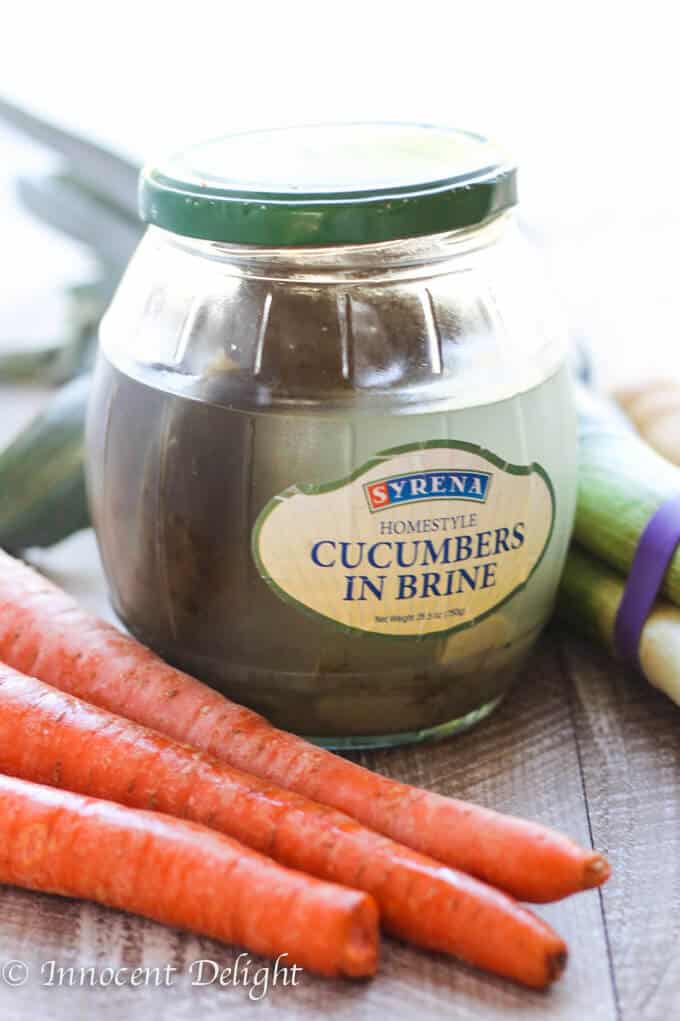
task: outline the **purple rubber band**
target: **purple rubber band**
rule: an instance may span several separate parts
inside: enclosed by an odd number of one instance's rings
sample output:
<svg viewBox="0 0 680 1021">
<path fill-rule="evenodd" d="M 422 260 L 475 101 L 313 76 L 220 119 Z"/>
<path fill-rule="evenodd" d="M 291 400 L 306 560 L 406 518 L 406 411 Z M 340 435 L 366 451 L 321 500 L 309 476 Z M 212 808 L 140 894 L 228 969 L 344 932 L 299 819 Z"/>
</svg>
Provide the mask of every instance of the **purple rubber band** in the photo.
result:
<svg viewBox="0 0 680 1021">
<path fill-rule="evenodd" d="M 651 518 L 643 531 L 638 544 L 615 622 L 614 639 L 617 651 L 626 660 L 640 670 L 639 645 L 642 631 L 664 580 L 670 562 L 680 542 L 680 493 L 661 505 Z"/>
</svg>

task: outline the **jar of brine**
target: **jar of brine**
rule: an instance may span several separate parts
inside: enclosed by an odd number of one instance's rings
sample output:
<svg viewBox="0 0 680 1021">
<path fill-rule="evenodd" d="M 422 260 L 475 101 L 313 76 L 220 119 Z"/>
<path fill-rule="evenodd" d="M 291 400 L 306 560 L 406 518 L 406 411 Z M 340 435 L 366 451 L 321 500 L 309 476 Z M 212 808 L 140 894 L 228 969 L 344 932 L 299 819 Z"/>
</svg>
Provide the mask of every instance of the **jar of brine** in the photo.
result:
<svg viewBox="0 0 680 1021">
<path fill-rule="evenodd" d="M 197 145 L 141 173 L 141 214 L 149 225 L 101 327 L 101 346 L 88 421 L 88 475 L 93 515 L 114 607 L 129 630 L 171 662 L 291 730 L 335 748 L 397 744 L 450 734 L 484 718 L 508 690 L 549 616 L 565 555 L 575 502 L 575 423 L 563 340 L 513 220 L 516 170 L 487 140 L 467 132 L 431 126 L 363 123 L 256 131 Z"/>
</svg>

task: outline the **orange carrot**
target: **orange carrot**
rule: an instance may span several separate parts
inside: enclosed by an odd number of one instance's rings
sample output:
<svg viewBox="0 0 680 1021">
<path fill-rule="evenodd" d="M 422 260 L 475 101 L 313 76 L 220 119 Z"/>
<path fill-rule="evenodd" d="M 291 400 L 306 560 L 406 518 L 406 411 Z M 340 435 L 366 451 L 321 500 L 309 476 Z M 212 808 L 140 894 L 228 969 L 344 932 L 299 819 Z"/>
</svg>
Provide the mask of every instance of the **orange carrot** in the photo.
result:
<svg viewBox="0 0 680 1021">
<path fill-rule="evenodd" d="M 237 943 L 258 954 L 274 957 L 287 953 L 291 962 L 324 975 L 370 976 L 376 971 L 378 935 L 376 904 L 370 896 L 294 872 L 208 828 L 152 812 L 141 812 L 103 801 L 0 775 L 0 882 L 51 893 L 85 898 L 231 943 Z"/>
<path fill-rule="evenodd" d="M 42 682 L 0 664 L 0 771 L 133 806 L 185 817 L 221 831 L 287 865 L 345 885 L 361 888 L 375 896 L 383 922 L 392 933 L 428 948 L 453 953 L 471 963 L 540 989 L 559 976 L 566 958 L 566 945 L 546 924 L 510 898 L 463 873 L 459 873 L 371 831 L 345 815 L 235 769 L 192 748 L 66 694 Z"/>
<path fill-rule="evenodd" d="M 100 706 L 208 752 L 237 767 L 347 813 L 369 827 L 446 864 L 463 870 L 526 901 L 551 901 L 603 883 L 609 875 L 609 865 L 598 852 L 584 849 L 552 829 L 454 799 L 447 798 L 383 777 L 276 728 L 258 714 L 231 701 L 201 682 L 170 666 L 138 642 L 80 608 L 73 599 L 24 564 L 0 552 L 0 659 L 17 669 Z"/>
</svg>

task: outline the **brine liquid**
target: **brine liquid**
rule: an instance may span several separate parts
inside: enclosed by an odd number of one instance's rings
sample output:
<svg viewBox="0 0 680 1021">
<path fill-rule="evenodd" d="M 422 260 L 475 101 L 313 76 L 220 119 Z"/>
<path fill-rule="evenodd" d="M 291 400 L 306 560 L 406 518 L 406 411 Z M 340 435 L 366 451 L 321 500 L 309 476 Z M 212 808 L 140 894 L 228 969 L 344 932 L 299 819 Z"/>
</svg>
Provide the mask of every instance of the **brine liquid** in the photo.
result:
<svg viewBox="0 0 680 1021">
<path fill-rule="evenodd" d="M 98 537 L 115 608 L 131 631 L 165 658 L 269 717 L 278 725 L 337 745 L 379 743 L 397 735 L 405 741 L 483 712 L 505 692 L 550 613 L 572 523 L 575 486 L 575 428 L 566 369 L 525 393 L 491 405 L 448 410 L 345 415 L 319 410 L 248 412 L 185 399 L 123 374 L 100 355 L 88 426 L 89 484 Z M 514 464 L 540 463 L 551 478 L 556 496 L 556 520 L 547 551 L 526 587 L 484 620 L 462 632 L 394 642 L 370 634 L 346 632 L 283 601 L 260 577 L 251 552 L 252 526 L 268 500 L 292 485 L 321 484 L 346 477 L 382 450 L 429 440 L 475 443 Z"/>
</svg>

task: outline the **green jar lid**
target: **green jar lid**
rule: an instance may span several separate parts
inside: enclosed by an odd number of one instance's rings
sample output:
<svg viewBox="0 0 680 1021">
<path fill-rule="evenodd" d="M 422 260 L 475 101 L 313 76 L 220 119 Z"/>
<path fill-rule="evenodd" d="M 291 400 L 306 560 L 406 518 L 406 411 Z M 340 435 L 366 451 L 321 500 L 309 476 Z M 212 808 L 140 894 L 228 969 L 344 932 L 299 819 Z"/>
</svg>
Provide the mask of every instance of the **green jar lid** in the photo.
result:
<svg viewBox="0 0 680 1021">
<path fill-rule="evenodd" d="M 355 123 L 292 127 L 235 134 L 189 147 L 156 166 L 146 166 L 140 180 L 140 209 L 143 220 L 178 234 L 206 240 L 278 247 L 372 243 L 441 232 L 475 225 L 516 204 L 516 170 L 489 141 L 481 136 L 455 129 L 425 125 L 389 123 Z"/>
</svg>

